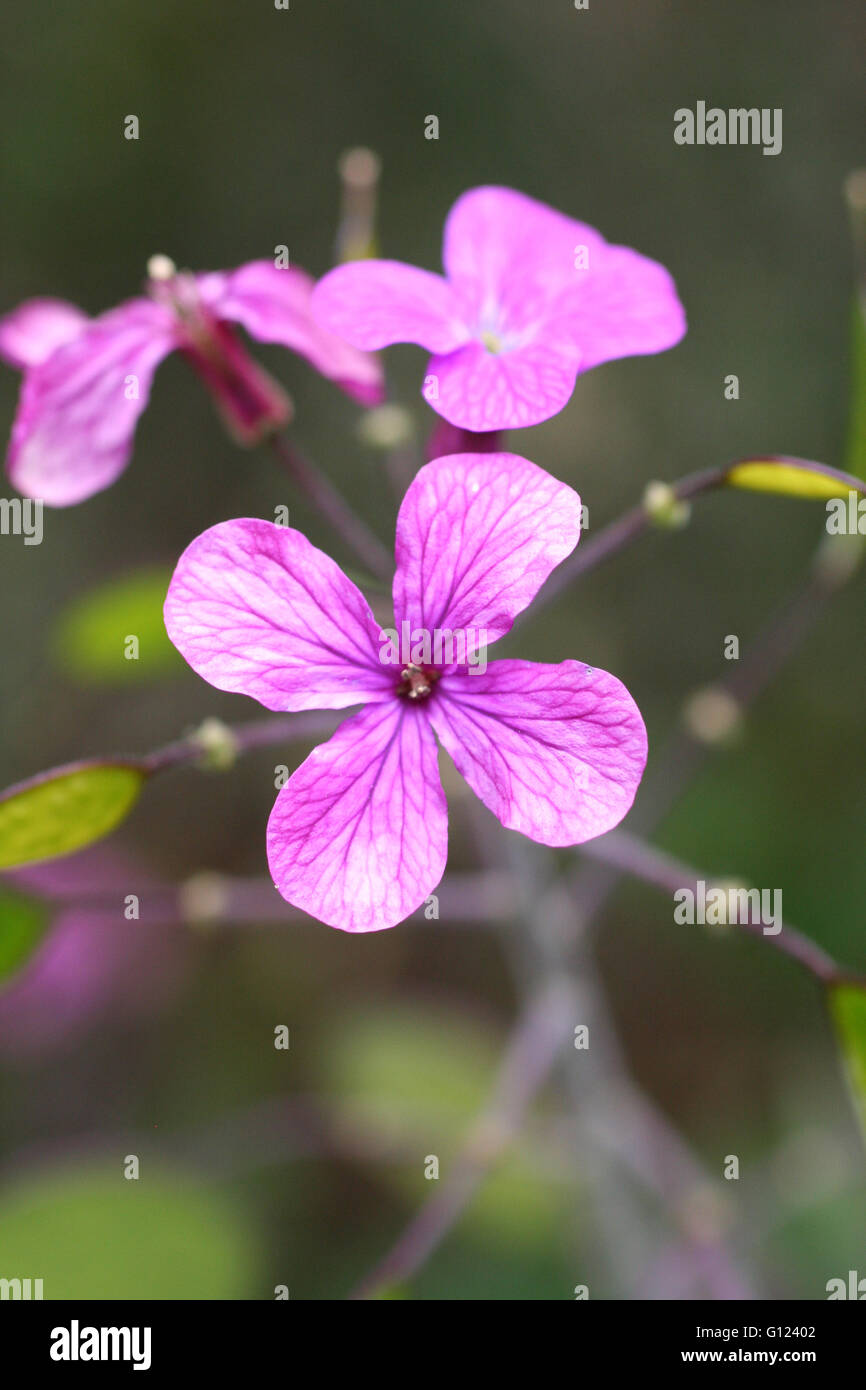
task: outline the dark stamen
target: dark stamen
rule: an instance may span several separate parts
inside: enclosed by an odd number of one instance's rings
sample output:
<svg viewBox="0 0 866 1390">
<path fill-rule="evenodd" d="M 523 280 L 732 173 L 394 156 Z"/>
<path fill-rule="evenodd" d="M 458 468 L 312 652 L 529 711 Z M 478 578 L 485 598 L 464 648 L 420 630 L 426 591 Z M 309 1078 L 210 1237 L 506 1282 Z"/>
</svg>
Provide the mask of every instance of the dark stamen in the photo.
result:
<svg viewBox="0 0 866 1390">
<path fill-rule="evenodd" d="M 435 674 L 413 664 L 408 664 L 401 672 L 401 683 L 398 693 L 414 701 L 427 698 L 431 692 L 432 685 L 436 678 Z"/>
</svg>

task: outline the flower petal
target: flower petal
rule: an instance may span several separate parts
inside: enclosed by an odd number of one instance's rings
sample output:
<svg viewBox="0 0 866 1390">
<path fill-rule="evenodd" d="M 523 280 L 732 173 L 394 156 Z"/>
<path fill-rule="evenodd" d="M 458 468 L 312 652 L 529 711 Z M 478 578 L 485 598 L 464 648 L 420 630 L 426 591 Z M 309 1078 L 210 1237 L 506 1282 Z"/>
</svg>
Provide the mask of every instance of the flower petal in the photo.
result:
<svg viewBox="0 0 866 1390">
<path fill-rule="evenodd" d="M 374 931 L 393 926 L 414 911 L 436 887 L 444 871 L 447 854 L 447 808 L 438 773 L 436 742 L 423 712 L 398 699 L 366 708 L 345 722 L 328 742 L 316 748 L 280 791 L 268 824 L 268 860 L 275 885 L 285 899 L 327 924 L 351 932 Z"/>
<path fill-rule="evenodd" d="M 583 372 L 603 362 L 627 356 L 659 352 L 674 346 L 686 333 L 686 317 L 672 278 L 663 266 L 626 247 L 606 245 L 581 278 L 556 304 L 555 309 L 539 331 L 546 342 L 571 343 L 579 353 L 579 370 Z"/>
<path fill-rule="evenodd" d="M 531 426 L 552 417 L 566 405 L 572 394 L 579 368 L 579 354 L 567 342 L 557 346 L 542 339 L 513 350 L 493 354 L 480 343 L 473 342 L 448 355 L 432 357 L 428 366 L 422 393 L 428 404 L 451 424 L 479 433 Z"/>
<path fill-rule="evenodd" d="M 605 242 L 596 230 L 510 188 L 488 186 L 467 190 L 453 206 L 446 221 L 443 245 L 443 261 L 447 277 L 464 303 L 470 305 L 478 326 L 504 335 L 525 330 L 544 314 L 548 305 L 575 282 L 578 248 L 585 248 L 591 265 Z"/>
<path fill-rule="evenodd" d="M 441 742 L 472 789 L 505 826 L 553 847 L 576 844 L 602 834 L 619 823 L 631 806 L 645 766 L 647 750 L 646 732 L 640 712 L 628 691 L 614 676 L 572 660 L 555 665 L 508 660 L 493 662 L 487 670 L 444 675 L 426 709 Z"/>
<path fill-rule="evenodd" d="M 484 632 L 469 650 L 508 633 L 516 615 L 525 609 L 552 570 L 576 547 L 580 530 L 580 499 L 572 489 L 522 457 L 510 453 L 452 455 L 429 462 L 418 472 L 403 500 L 397 520 L 394 605 L 397 624 L 406 620 L 432 634 L 437 630 Z"/>
<path fill-rule="evenodd" d="M 446 224 L 443 255 L 447 274 L 475 330 L 499 343 L 503 374 L 514 357 L 516 394 L 536 406 L 525 420 L 515 408 L 503 413 L 503 427 L 508 427 L 510 414 L 515 424 L 536 423 L 562 407 L 568 370 L 582 371 L 617 357 L 662 351 L 678 342 L 686 330 L 685 316 L 673 281 L 663 266 L 628 248 L 607 243 L 594 229 L 507 188 L 478 188 L 463 195 L 453 207 Z M 490 363 L 482 363 L 489 380 L 468 360 L 458 363 L 463 380 L 440 389 L 440 405 L 425 392 L 429 403 L 447 418 L 471 428 L 491 428 L 497 412 L 488 403 L 482 426 L 467 423 L 472 417 L 467 395 L 481 408 L 485 392 L 495 388 L 498 377 Z M 544 344 L 537 386 L 532 389 L 533 349 Z M 522 352 L 529 352 L 527 369 L 519 361 Z M 436 374 L 442 364 L 431 363 L 430 372 Z M 544 373 L 550 376 L 549 391 L 545 391 Z"/>
<path fill-rule="evenodd" d="M 169 637 L 195 671 L 216 688 L 248 695 L 273 711 L 295 711 L 317 708 L 342 708 L 371 700 L 383 700 L 394 693 L 394 677 L 379 660 L 379 628 L 363 595 L 330 557 L 315 547 L 299 531 L 257 519 L 239 519 L 218 524 L 195 539 L 180 557 L 165 602 L 165 622 Z"/>
<path fill-rule="evenodd" d="M 328 329 L 359 348 L 375 350 L 400 341 L 416 343 L 432 352 L 449 352 L 469 340 L 470 334 L 463 320 L 459 303 L 447 281 L 440 276 L 400 262 L 384 260 L 360 260 L 337 267 L 320 279 L 313 296 L 313 309 L 320 322 Z"/>
<path fill-rule="evenodd" d="M 382 368 L 375 358 L 358 350 L 322 326 L 313 315 L 311 302 L 314 285 L 312 278 L 298 268 L 278 268 L 271 260 L 248 263 L 235 271 L 197 276 L 197 285 L 204 302 L 217 317 L 239 323 L 257 341 L 281 344 L 307 359 L 323 376 L 338 383 L 349 395 L 368 405 L 378 404 L 384 397 Z"/>
<path fill-rule="evenodd" d="M 107 487 L 123 470 L 129 459 L 136 422 L 147 404 L 155 366 L 175 347 L 174 319 L 167 309 L 149 300 L 133 300 L 93 320 L 72 339 L 26 373 L 8 457 L 9 476 L 20 492 L 59 507 L 76 503 Z"/>
<path fill-rule="evenodd" d="M 36 298 L 23 303 L 0 320 L 0 357 L 11 366 L 22 369 L 34 366 L 43 361 L 59 347 L 75 338 L 89 321 L 88 316 L 76 306 L 65 301 L 48 298 Z"/>
</svg>

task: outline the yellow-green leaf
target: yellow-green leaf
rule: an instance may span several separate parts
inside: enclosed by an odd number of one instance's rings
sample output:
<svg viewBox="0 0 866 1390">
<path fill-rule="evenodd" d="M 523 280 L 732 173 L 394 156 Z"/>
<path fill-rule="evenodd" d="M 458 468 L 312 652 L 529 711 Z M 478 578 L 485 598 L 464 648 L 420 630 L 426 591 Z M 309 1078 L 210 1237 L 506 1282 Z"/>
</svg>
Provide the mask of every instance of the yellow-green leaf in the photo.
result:
<svg viewBox="0 0 866 1390">
<path fill-rule="evenodd" d="M 79 763 L 58 768 L 10 788 L 0 795 L 0 869 L 9 869 L 71 853 L 104 836 L 123 820 L 137 800 L 146 775 L 144 768 L 132 760 L 126 761 Z"/>
<path fill-rule="evenodd" d="M 845 984 L 832 987 L 830 991 L 830 1007 L 839 1040 L 853 1102 L 866 1141 L 866 987 Z"/>
<path fill-rule="evenodd" d="M 53 636 L 53 653 L 59 668 L 74 680 L 90 685 L 94 683 L 114 684 L 157 679 L 183 669 L 183 662 L 167 636 L 163 619 L 163 606 L 171 574 L 171 569 L 151 568 L 135 571 L 114 580 L 73 601 L 62 613 Z"/>
<path fill-rule="evenodd" d="M 866 496 L 866 483 L 852 475 L 824 464 L 808 460 L 770 456 L 737 462 L 731 466 L 724 479 L 728 485 L 743 489 L 814 500 L 824 500 L 847 496 L 851 490 Z"/>
</svg>

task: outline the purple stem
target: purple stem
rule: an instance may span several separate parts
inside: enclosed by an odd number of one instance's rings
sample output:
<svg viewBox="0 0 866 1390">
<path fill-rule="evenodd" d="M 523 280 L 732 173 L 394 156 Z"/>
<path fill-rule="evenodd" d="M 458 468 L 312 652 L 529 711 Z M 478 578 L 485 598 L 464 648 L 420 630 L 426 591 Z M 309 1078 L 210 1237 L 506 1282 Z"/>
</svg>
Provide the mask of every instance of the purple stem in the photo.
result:
<svg viewBox="0 0 866 1390">
<path fill-rule="evenodd" d="M 338 722 L 331 712 L 305 711 L 281 716 L 277 716 L 228 727 L 228 732 L 238 752 L 242 753 L 272 744 L 332 734 Z M 151 775 L 203 759 L 206 755 L 206 750 L 196 733 L 169 744 L 137 760 L 147 774 Z"/>
<path fill-rule="evenodd" d="M 378 578 L 390 584 L 394 568 L 392 559 L 387 550 L 367 525 L 354 511 L 334 485 L 284 435 L 273 434 L 268 441 L 274 453 L 292 480 L 330 523 L 364 565 Z"/>
<path fill-rule="evenodd" d="M 615 555 L 656 525 L 642 502 L 623 514 L 599 533 L 580 543 L 575 551 L 551 576 L 533 602 L 533 615 L 552 601 L 582 574 Z M 677 501 L 686 501 L 702 493 L 721 486 L 731 464 L 699 471 L 689 475 L 672 485 L 672 491 Z"/>
<path fill-rule="evenodd" d="M 706 875 L 622 830 L 615 830 L 581 847 L 583 854 L 671 894 L 683 888 L 694 889 L 699 880 L 707 881 Z M 866 979 L 843 969 L 825 952 L 796 929 L 784 922 L 777 934 L 765 935 L 761 923 L 739 923 L 740 930 L 766 941 L 784 954 L 795 960 L 823 985 L 850 983 L 866 984 Z"/>
<path fill-rule="evenodd" d="M 647 507 L 642 502 L 624 514 L 596 535 L 581 543 L 572 555 L 550 577 L 533 603 L 532 611 L 535 615 L 567 588 L 579 576 L 615 555 L 657 525 Z M 863 481 L 849 474 L 819 462 L 788 456 L 766 454 L 755 460 L 739 460 L 691 473 L 670 486 L 674 500 L 683 502 L 724 485 L 730 473 L 740 464 L 757 461 L 770 464 L 790 465 L 825 475 L 841 488 L 846 487 L 861 494 L 866 490 Z"/>
<path fill-rule="evenodd" d="M 550 1073 L 558 1057 L 573 1016 L 570 992 L 555 983 L 542 990 L 531 1002 L 507 1047 L 491 1096 L 447 1182 L 422 1207 L 384 1258 L 362 1280 L 350 1296 L 354 1300 L 371 1299 L 391 1286 L 406 1280 L 418 1271 L 460 1217 L 492 1164 L 498 1159 L 519 1130 L 535 1094 Z"/>
</svg>

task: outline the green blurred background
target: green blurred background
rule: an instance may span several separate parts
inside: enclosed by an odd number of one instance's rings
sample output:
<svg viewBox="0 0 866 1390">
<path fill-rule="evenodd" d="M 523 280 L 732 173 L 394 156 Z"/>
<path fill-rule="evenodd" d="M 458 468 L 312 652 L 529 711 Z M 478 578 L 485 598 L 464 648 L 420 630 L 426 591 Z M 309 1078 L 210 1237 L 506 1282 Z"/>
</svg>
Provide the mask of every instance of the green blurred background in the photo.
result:
<svg viewBox="0 0 866 1390">
<path fill-rule="evenodd" d="M 231 267 L 289 245 L 292 260 L 318 276 L 334 262 L 340 152 L 363 143 L 383 157 L 378 236 L 381 254 L 438 269 L 442 219 L 459 192 L 481 182 L 515 186 L 661 261 L 674 273 L 691 326 L 673 352 L 611 364 L 581 377 L 569 407 L 545 426 L 509 436 L 509 445 L 575 486 L 590 509 L 590 534 L 637 498 L 646 482 L 765 450 L 844 464 L 852 272 L 842 181 L 863 162 L 865 11 L 851 0 L 734 0 L 726 5 L 595 0 L 581 13 L 567 0 L 315 0 L 244 3 L 153 0 L 146 6 L 33 2 L 0 17 L 3 200 L 0 309 L 42 293 L 67 298 L 94 314 L 135 293 L 155 251 L 196 269 Z M 487 1089 L 518 1000 L 499 932 L 442 920 L 354 939 L 308 920 L 157 932 L 145 950 L 164 952 L 173 987 L 132 1009 L 139 963 L 118 966 L 108 998 L 72 1031 L 31 1050 L 4 1043 L 0 1084 L 0 1276 L 45 1276 L 46 1295 L 270 1298 L 281 1284 L 295 1297 L 341 1299 L 430 1192 L 423 1158 L 437 1153 L 444 1172 Z M 862 1156 L 821 1001 L 808 980 L 768 948 L 673 926 L 669 900 L 631 884 L 616 895 L 601 934 L 604 977 L 632 1071 L 719 1178 L 725 1153 L 741 1155 L 741 1181 L 725 1184 L 731 1229 L 751 1228 L 744 1259 L 756 1296 L 823 1297 L 827 1279 L 866 1266 Z M 233 722 L 258 713 L 252 702 L 215 693 L 185 668 L 142 664 L 139 682 L 87 679 L 58 657 L 57 627 L 68 604 L 140 567 L 169 566 L 199 531 L 232 515 L 271 516 L 283 502 L 314 541 L 348 558 L 263 451 L 241 452 L 222 433 L 209 399 L 174 357 L 160 369 L 129 470 L 114 487 L 75 509 L 47 512 L 42 546 L 0 537 L 0 784 L 91 753 L 154 749 L 212 713 Z M 785 916 L 847 964 L 865 969 L 864 581 L 846 588 L 778 683 L 758 704 L 737 747 L 717 757 L 664 827 L 659 842 L 699 868 L 783 888 Z M 651 536 L 514 635 L 508 652 L 547 661 L 573 655 L 619 674 L 645 711 L 654 764 L 687 693 L 723 674 L 724 636 L 737 633 L 744 648 L 802 572 L 823 531 L 823 506 L 741 493 L 704 499 L 685 533 Z M 580 1282 L 596 1297 L 653 1296 L 652 1273 L 622 1279 L 597 1233 L 592 1188 L 580 1148 L 538 1156 L 538 1132 L 563 1103 L 552 1089 L 524 1144 L 408 1291 L 415 1298 L 567 1298 Z M 261 876 L 275 762 L 297 763 L 304 748 L 256 752 L 224 778 L 183 771 L 154 784 L 114 843 L 164 881 L 207 870 Z M 359 411 L 286 351 L 255 348 L 297 401 L 296 436 L 390 542 L 395 507 L 381 456 L 358 439 Z M 673 111 L 697 102 L 784 109 L 784 152 L 770 159 L 757 148 L 681 148 L 673 143 Z M 418 396 L 425 355 L 407 346 L 386 355 L 393 397 L 410 404 L 421 446 L 435 421 Z M 326 1105 L 338 1133 L 319 1136 L 303 1110 L 311 1096 Z M 10 429 L 19 383 L 2 370 L 0 422 Z M 646 1260 L 650 1269 L 678 1215 L 661 1213 Z M 452 859 L 471 868 L 457 801 Z M 141 1180 L 122 1183 L 122 1159 L 140 1154 Z M 125 115 L 139 115 L 140 140 L 123 139 Z M 291 1028 L 289 1052 L 272 1046 L 277 1024 Z M 440 140 L 424 140 L 426 115 L 439 115 Z M 724 399 L 727 374 L 739 375 L 740 400 Z M 148 932 L 145 891 L 136 949 Z"/>
</svg>

